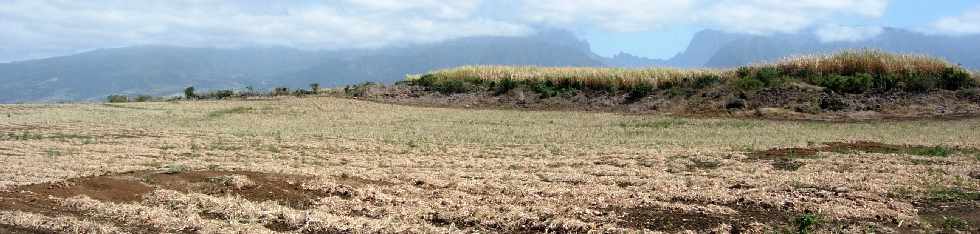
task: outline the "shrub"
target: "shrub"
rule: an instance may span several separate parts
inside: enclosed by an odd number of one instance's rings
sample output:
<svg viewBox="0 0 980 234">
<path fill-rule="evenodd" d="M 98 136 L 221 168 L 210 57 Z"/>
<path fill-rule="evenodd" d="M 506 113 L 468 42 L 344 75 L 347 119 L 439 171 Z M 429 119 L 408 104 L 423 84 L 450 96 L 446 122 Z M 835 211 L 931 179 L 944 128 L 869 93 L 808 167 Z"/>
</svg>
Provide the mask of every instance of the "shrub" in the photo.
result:
<svg viewBox="0 0 980 234">
<path fill-rule="evenodd" d="M 513 80 L 514 79 L 503 79 L 498 82 L 499 83 L 494 84 L 494 91 L 495 95 L 500 95 L 508 92 L 513 89 L 514 89 L 518 86 L 518 82 Z"/>
<path fill-rule="evenodd" d="M 110 103 L 122 103 L 129 102 L 129 98 L 127 96 L 121 95 L 111 95 L 107 97 L 107 101 Z"/>
<path fill-rule="evenodd" d="M 936 87 L 936 83 L 935 79 L 929 79 L 912 75 L 907 75 L 901 77 L 898 82 L 898 87 L 903 90 L 909 92 L 928 92 Z"/>
<path fill-rule="evenodd" d="M 320 92 L 320 84 L 318 83 L 311 83 L 310 86 L 310 91 L 315 94 L 316 94 Z"/>
<path fill-rule="evenodd" d="M 700 76 L 694 79 L 694 80 L 691 86 L 696 89 L 702 89 L 711 87 L 720 83 L 721 83 L 721 77 L 717 75 L 709 74 L 708 75 Z"/>
<path fill-rule="evenodd" d="M 761 89 L 765 87 L 765 83 L 751 76 L 745 76 L 747 77 L 742 77 L 736 80 L 734 85 L 738 89 L 744 91 L 755 91 Z"/>
<path fill-rule="evenodd" d="M 186 99 L 196 99 L 197 97 L 196 93 L 195 95 L 195 90 L 193 86 L 192 86 L 185 88 L 183 92 Z"/>
<path fill-rule="evenodd" d="M 139 95 L 135 98 L 135 102 L 148 102 L 153 100 L 154 99 L 152 96 L 146 95 Z"/>
<path fill-rule="evenodd" d="M 971 74 L 963 69 L 951 67 L 947 67 L 939 78 L 939 86 L 944 89 L 949 90 L 958 90 L 964 88 L 971 88 L 977 85 L 976 80 L 972 79 Z"/>
<path fill-rule="evenodd" d="M 637 101 L 651 94 L 655 88 L 653 85 L 645 82 L 642 82 L 628 88 L 629 92 L 626 100 L 633 102 Z"/>
<path fill-rule="evenodd" d="M 282 96 L 289 95 L 290 93 L 289 88 L 285 87 L 275 87 L 270 94 L 272 96 Z"/>
<path fill-rule="evenodd" d="M 822 86 L 837 92 L 858 94 L 867 92 L 867 91 L 871 90 L 874 84 L 872 76 L 865 73 L 860 73 L 853 76 L 833 75 L 821 78 L 816 85 Z"/>
<path fill-rule="evenodd" d="M 465 81 L 461 80 L 449 79 L 451 80 L 441 80 L 434 83 L 430 87 L 434 90 L 444 94 L 463 93 L 467 92 L 471 90 L 472 86 L 471 84 Z"/>
<path fill-rule="evenodd" d="M 344 90 L 345 95 L 355 97 L 366 97 L 370 95 L 370 89 L 374 87 L 381 86 L 377 84 L 372 82 L 367 82 L 357 85 L 350 86 L 350 85 L 345 87 Z"/>
<path fill-rule="evenodd" d="M 813 213 L 807 210 L 804 214 L 797 218 L 794 222 L 797 226 L 797 233 L 804 234 L 812 232 L 814 228 L 820 221 L 820 217 Z"/>
<path fill-rule="evenodd" d="M 532 86 L 532 90 L 542 96 L 542 98 L 547 98 L 556 96 L 561 92 L 555 87 L 554 87 L 547 82 L 537 82 Z"/>
<path fill-rule="evenodd" d="M 230 90 L 218 90 L 211 93 L 210 96 L 217 99 L 225 99 L 234 96 L 234 91 Z"/>
<path fill-rule="evenodd" d="M 773 86 L 777 79 L 781 77 L 781 72 L 779 68 L 771 67 L 761 67 L 755 76 L 758 80 L 762 82 L 768 87 Z"/>
<path fill-rule="evenodd" d="M 883 75 L 872 76 L 872 90 L 880 91 L 881 92 L 890 91 L 898 88 L 899 80 L 896 75 L 890 74 L 881 74 Z"/>
</svg>

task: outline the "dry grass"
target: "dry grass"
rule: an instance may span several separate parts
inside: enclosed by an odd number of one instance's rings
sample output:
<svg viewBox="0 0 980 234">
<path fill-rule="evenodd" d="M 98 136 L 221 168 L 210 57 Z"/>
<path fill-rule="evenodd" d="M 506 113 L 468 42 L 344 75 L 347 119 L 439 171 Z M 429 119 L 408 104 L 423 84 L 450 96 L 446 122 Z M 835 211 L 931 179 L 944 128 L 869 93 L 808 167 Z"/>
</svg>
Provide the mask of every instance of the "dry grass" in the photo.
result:
<svg viewBox="0 0 980 234">
<path fill-rule="evenodd" d="M 409 107 L 333 98 L 283 98 L 264 101 L 182 102 L 119 104 L 125 108 L 101 105 L 0 105 L 0 131 L 29 135 L 25 138 L 0 138 L 0 185 L 16 190 L 15 186 L 139 170 L 156 170 L 167 165 L 179 165 L 189 170 L 252 171 L 310 176 L 315 179 L 296 185 L 322 195 L 310 208 L 299 209 L 284 201 L 266 201 L 231 195 L 210 195 L 202 191 L 157 190 L 130 204 L 83 197 L 59 198 L 61 208 L 81 212 L 69 217 L 9 211 L 0 212 L 0 224 L 39 230 L 115 230 L 134 227 L 165 232 L 193 230 L 222 233 L 241 231 L 270 232 L 274 230 L 437 233 L 471 231 L 503 232 L 528 231 L 572 231 L 640 232 L 645 228 L 625 222 L 638 210 L 669 212 L 651 217 L 709 217 L 753 217 L 743 204 L 758 204 L 780 208 L 767 211 L 794 216 L 806 210 L 816 211 L 825 220 L 845 220 L 897 231 L 898 226 L 926 227 L 914 202 L 927 199 L 934 190 L 948 188 L 978 191 L 980 184 L 969 176 L 980 167 L 980 157 L 967 153 L 955 153 L 945 157 L 853 152 L 822 152 L 813 157 L 794 159 L 805 164 L 796 171 L 779 170 L 769 161 L 749 158 L 749 151 L 783 147 L 803 147 L 822 142 L 872 141 L 893 144 L 936 145 L 980 148 L 980 120 L 843 123 L 797 122 L 729 119 L 687 119 L 664 116 L 637 116 L 606 113 L 469 110 Z M 235 190 L 262 188 L 253 177 L 214 177 Z M 789 221 L 755 220 L 742 229 L 759 230 L 787 228 Z M 670 230 L 701 229 L 730 230 L 724 223 Z"/>
<path fill-rule="evenodd" d="M 612 86 L 617 87 L 632 87 L 641 84 L 648 84 L 659 87 L 665 82 L 687 79 L 694 79 L 707 76 L 730 76 L 730 71 L 706 69 L 695 69 L 687 70 L 668 68 L 649 68 L 637 69 L 615 68 L 565 67 L 510 66 L 491 66 L 468 66 L 434 71 L 429 74 L 440 80 L 450 80 L 454 79 L 487 82 L 499 82 L 505 80 L 509 80 L 518 82 L 529 81 L 533 82 L 548 81 L 563 83 L 579 83 L 583 86 L 592 87 Z M 411 75 L 407 80 L 417 80 L 423 76 Z"/>
<path fill-rule="evenodd" d="M 407 80 L 421 86 L 439 87 L 459 85 L 450 81 L 462 81 L 498 89 L 503 88 L 508 89 L 513 85 L 531 85 L 543 84 L 560 88 L 596 90 L 614 90 L 649 89 L 666 87 L 685 86 L 700 88 L 711 83 L 735 81 L 744 78 L 763 79 L 765 85 L 771 85 L 769 79 L 793 79 L 822 86 L 828 84 L 820 81 L 830 76 L 845 76 L 868 75 L 881 81 L 878 85 L 885 85 L 890 87 L 875 87 L 883 89 L 894 89 L 897 84 L 879 84 L 884 82 L 889 83 L 909 83 L 900 85 L 918 85 L 917 89 L 945 88 L 954 90 L 979 84 L 978 77 L 965 69 L 942 59 L 921 55 L 888 53 L 876 50 L 845 50 L 836 53 L 790 57 L 773 62 L 740 67 L 736 69 L 690 69 L 656 68 L 629 69 L 619 68 L 508 66 L 467 66 L 433 71 L 422 75 L 409 75 Z"/>
<path fill-rule="evenodd" d="M 945 69 L 957 66 L 945 60 L 925 55 L 907 54 L 896 54 L 873 50 L 849 50 L 832 54 L 797 56 L 784 59 L 772 64 L 763 64 L 758 66 L 766 66 L 779 67 L 782 71 L 792 74 L 798 74 L 804 71 L 820 74 L 854 74 L 858 73 L 877 74 L 919 74 L 925 76 L 934 76 L 942 74 Z"/>
</svg>

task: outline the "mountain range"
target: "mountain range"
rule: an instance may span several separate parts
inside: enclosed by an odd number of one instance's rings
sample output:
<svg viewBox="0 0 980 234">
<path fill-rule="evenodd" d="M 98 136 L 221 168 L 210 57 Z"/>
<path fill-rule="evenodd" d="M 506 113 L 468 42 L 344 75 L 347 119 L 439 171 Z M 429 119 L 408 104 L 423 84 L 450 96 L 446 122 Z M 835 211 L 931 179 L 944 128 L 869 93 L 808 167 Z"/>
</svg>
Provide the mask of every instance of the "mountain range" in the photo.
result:
<svg viewBox="0 0 980 234">
<path fill-rule="evenodd" d="M 252 87 L 262 89 L 281 86 L 304 87 L 314 82 L 326 88 L 369 81 L 389 83 L 403 79 L 406 74 L 416 74 L 436 69 L 475 64 L 559 66 L 647 67 L 652 66 L 685 67 L 730 67 L 777 59 L 795 54 L 826 53 L 848 48 L 876 48 L 888 51 L 924 54 L 942 57 L 970 68 L 980 68 L 980 36 L 952 36 L 930 35 L 886 27 L 876 36 L 861 41 L 825 42 L 813 32 L 770 35 L 754 35 L 705 30 L 696 34 L 686 49 L 669 59 L 650 59 L 623 53 L 606 58 L 592 53 L 589 43 L 564 30 L 542 30 L 532 35 L 517 37 L 471 37 L 426 44 L 406 45 L 388 48 L 317 51 L 280 47 L 244 48 L 193 48 L 169 46 L 142 46 L 102 49 L 72 55 L 36 60 L 0 63 L 0 103 L 32 102 L 81 101 L 100 100 L 111 94 L 177 95 L 186 86 L 194 86 L 200 90 Z"/>
</svg>

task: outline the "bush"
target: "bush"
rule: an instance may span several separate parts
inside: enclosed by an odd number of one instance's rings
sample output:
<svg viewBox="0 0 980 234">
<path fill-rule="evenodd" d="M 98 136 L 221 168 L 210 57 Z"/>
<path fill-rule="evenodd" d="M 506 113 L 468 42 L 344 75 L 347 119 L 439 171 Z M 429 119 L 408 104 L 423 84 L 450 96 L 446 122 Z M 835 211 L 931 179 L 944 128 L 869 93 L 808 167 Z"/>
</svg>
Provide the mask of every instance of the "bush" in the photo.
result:
<svg viewBox="0 0 980 234">
<path fill-rule="evenodd" d="M 771 67 L 763 67 L 758 69 L 758 71 L 755 77 L 759 80 L 763 82 L 767 87 L 773 86 L 781 76 L 781 72 L 779 68 Z"/>
<path fill-rule="evenodd" d="M 195 93 L 195 88 L 192 86 L 191 86 L 184 89 L 184 95 L 186 99 L 196 99 L 197 97 L 197 95 Z"/>
<path fill-rule="evenodd" d="M 821 220 L 819 216 L 807 210 L 806 212 L 794 220 L 794 222 L 797 226 L 797 233 L 803 234 L 810 233 L 814 230 L 815 226 L 819 224 Z"/>
<path fill-rule="evenodd" d="M 471 90 L 472 85 L 465 81 L 461 80 L 457 80 L 453 79 L 454 80 L 441 80 L 436 82 L 432 84 L 431 88 L 436 91 L 446 94 L 463 93 L 467 92 Z"/>
<path fill-rule="evenodd" d="M 885 75 L 880 75 L 872 77 L 872 89 L 880 92 L 884 92 L 893 90 L 899 87 L 899 78 L 892 74 L 883 74 Z"/>
<path fill-rule="evenodd" d="M 494 89 L 495 95 L 500 95 L 506 93 L 515 88 L 518 86 L 518 82 L 511 79 L 503 79 L 498 82 L 498 83 L 494 84 Z"/>
<path fill-rule="evenodd" d="M 140 95 L 135 98 L 135 102 L 148 102 L 153 100 L 153 97 L 148 95 Z"/>
<path fill-rule="evenodd" d="M 940 79 L 938 83 L 941 88 L 948 90 L 957 90 L 965 88 L 971 88 L 976 86 L 976 80 L 972 79 L 971 74 L 968 72 L 962 69 L 951 67 L 947 67 L 949 68 L 944 69 L 943 74 L 939 77 Z"/>
<path fill-rule="evenodd" d="M 290 93 L 289 88 L 285 87 L 275 87 L 270 94 L 272 96 L 282 96 L 289 95 Z"/>
<path fill-rule="evenodd" d="M 381 86 L 377 84 L 372 82 L 366 82 L 358 85 L 348 86 L 347 85 L 344 89 L 344 93 L 348 96 L 357 97 L 366 97 L 370 95 L 370 89 L 373 87 Z"/>
<path fill-rule="evenodd" d="M 127 96 L 121 95 L 111 95 L 107 97 L 107 101 L 110 103 L 124 103 L 129 102 L 129 98 Z"/>
<path fill-rule="evenodd" d="M 872 89 L 874 80 L 871 75 L 864 73 L 860 73 L 853 76 L 832 75 L 818 79 L 817 85 L 822 86 L 837 92 L 858 94 L 867 92 Z"/>
<path fill-rule="evenodd" d="M 922 93 L 930 91 L 936 87 L 936 80 L 912 75 L 907 75 L 900 78 L 898 82 L 898 87 L 903 90 L 909 92 L 918 92 Z"/>
<path fill-rule="evenodd" d="M 641 82 L 633 86 L 629 87 L 629 92 L 627 98 L 627 100 L 631 102 L 636 101 L 650 95 L 655 88 L 653 85 L 645 82 Z"/>
<path fill-rule="evenodd" d="M 234 91 L 230 90 L 218 90 L 213 92 L 208 96 L 211 96 L 212 98 L 221 99 L 225 99 L 234 96 Z"/>
<path fill-rule="evenodd" d="M 560 92 L 557 88 L 553 86 L 548 82 L 537 82 L 532 86 L 532 90 L 542 96 L 542 98 L 547 98 L 557 96 Z"/>
<path fill-rule="evenodd" d="M 742 77 L 736 80 L 734 85 L 738 89 L 744 91 L 755 91 L 764 88 L 766 84 L 763 82 L 751 76 L 745 76 L 747 77 Z"/>
<path fill-rule="evenodd" d="M 721 83 L 721 77 L 716 75 L 710 75 L 700 76 L 694 79 L 691 86 L 696 89 L 702 89 L 711 87 L 720 83 Z"/>
<path fill-rule="evenodd" d="M 315 94 L 319 93 L 320 91 L 320 84 L 318 83 L 314 83 L 310 84 L 310 91 Z"/>
</svg>

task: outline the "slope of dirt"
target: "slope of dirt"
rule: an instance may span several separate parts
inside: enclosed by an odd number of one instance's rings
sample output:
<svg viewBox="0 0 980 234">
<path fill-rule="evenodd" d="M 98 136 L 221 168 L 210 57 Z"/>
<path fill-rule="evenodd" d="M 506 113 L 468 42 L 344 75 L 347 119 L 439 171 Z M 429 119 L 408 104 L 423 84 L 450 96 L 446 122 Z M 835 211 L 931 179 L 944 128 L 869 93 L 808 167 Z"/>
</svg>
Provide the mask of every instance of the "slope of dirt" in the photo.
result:
<svg viewBox="0 0 980 234">
<path fill-rule="evenodd" d="M 580 111 L 615 112 L 643 114 L 662 113 L 683 116 L 709 116 L 795 120 L 852 121 L 890 119 L 899 120 L 929 118 L 971 118 L 980 116 L 980 102 L 977 98 L 960 94 L 954 91 L 937 90 L 926 93 L 908 93 L 902 92 L 888 93 L 842 94 L 805 86 L 791 86 L 780 88 L 769 88 L 753 92 L 733 91 L 722 87 L 702 90 L 659 90 L 641 99 L 631 99 L 628 94 L 613 95 L 603 92 L 578 91 L 559 94 L 553 97 L 544 97 L 540 94 L 523 88 L 517 88 L 501 94 L 490 91 L 478 91 L 466 93 L 444 94 L 421 87 L 404 85 L 396 85 L 388 87 L 373 87 L 358 96 L 368 99 L 388 103 L 434 107 Z"/>
</svg>

